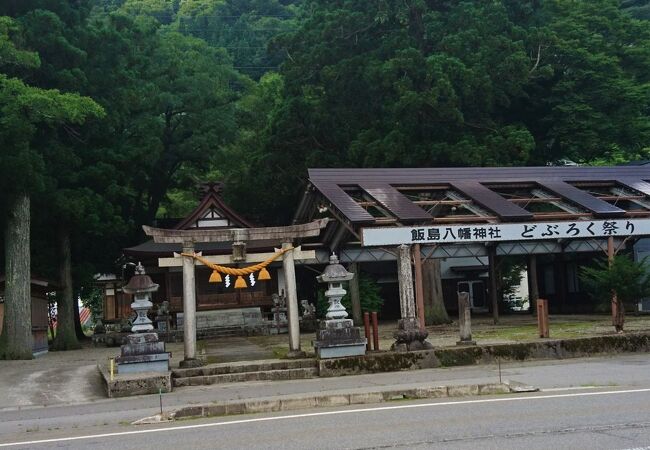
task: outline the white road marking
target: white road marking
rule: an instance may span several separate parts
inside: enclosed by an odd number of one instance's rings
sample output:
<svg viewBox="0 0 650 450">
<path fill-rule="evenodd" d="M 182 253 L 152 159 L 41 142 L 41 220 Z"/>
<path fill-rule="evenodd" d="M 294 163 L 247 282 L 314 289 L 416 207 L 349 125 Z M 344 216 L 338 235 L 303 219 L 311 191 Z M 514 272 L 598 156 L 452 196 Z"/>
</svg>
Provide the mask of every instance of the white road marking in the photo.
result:
<svg viewBox="0 0 650 450">
<path fill-rule="evenodd" d="M 360 413 L 404 409 L 462 405 L 471 404 L 539 400 L 562 398 L 626 394 L 650 392 L 650 388 L 640 389 L 581 393 L 561 394 L 514 397 L 506 397 L 472 400 L 450 401 L 430 403 L 362 408 L 348 410 L 319 412 L 245 419 L 222 422 L 179 426 L 151 429 L 99 434 L 18 442 L 0 444 L 0 447 L 7 447 L 23 445 L 30 445 L 81 440 L 142 434 L 214 427 L 261 422 L 296 419 L 301 418 Z"/>
</svg>

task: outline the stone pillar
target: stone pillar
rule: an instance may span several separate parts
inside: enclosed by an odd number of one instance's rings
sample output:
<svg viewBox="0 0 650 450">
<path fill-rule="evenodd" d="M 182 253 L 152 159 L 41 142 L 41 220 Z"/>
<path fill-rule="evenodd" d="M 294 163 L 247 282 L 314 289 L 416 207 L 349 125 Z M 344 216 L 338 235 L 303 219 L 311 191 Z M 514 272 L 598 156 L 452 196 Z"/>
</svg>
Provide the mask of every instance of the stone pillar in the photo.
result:
<svg viewBox="0 0 650 450">
<path fill-rule="evenodd" d="M 354 278 L 349 281 L 349 290 L 352 306 L 352 314 L 354 323 L 356 326 L 360 326 L 362 322 L 362 313 L 360 299 L 359 283 L 360 269 L 360 265 L 357 263 L 353 263 L 349 265 L 348 271 L 355 274 Z"/>
<path fill-rule="evenodd" d="M 474 345 L 477 343 L 472 340 L 471 329 L 471 313 L 469 297 L 469 292 L 459 292 L 458 295 L 459 323 L 459 329 L 460 339 L 457 343 L 457 345 Z"/>
<path fill-rule="evenodd" d="M 286 251 L 283 256 L 283 267 L 286 290 L 287 309 L 289 338 L 289 350 L 288 357 L 303 357 L 304 355 L 300 348 L 300 339 L 299 316 L 294 258 L 292 251 Z M 282 243 L 282 249 L 291 248 L 292 243 Z"/>
<path fill-rule="evenodd" d="M 398 276 L 401 318 L 398 322 L 398 329 L 394 334 L 396 341 L 392 346 L 392 350 L 397 351 L 406 351 L 428 349 L 433 347 L 426 339 L 429 333 L 423 328 L 422 329 L 416 316 L 415 300 L 413 284 L 413 275 L 411 267 L 411 247 L 408 245 L 400 245 L 398 248 Z"/>
<path fill-rule="evenodd" d="M 202 362 L 196 358 L 196 296 L 195 273 L 195 265 L 194 258 L 183 256 L 183 325 L 184 347 L 184 360 L 179 363 L 180 367 L 196 367 L 202 365 Z M 188 241 L 183 244 L 183 253 L 194 254 L 194 242 Z"/>
</svg>

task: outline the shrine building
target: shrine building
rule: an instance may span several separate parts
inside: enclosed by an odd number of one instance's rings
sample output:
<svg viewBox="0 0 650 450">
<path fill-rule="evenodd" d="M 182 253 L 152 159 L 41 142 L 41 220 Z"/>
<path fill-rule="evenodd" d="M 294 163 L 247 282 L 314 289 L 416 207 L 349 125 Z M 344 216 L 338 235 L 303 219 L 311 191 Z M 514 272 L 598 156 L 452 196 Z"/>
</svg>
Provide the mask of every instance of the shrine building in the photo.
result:
<svg viewBox="0 0 650 450">
<path fill-rule="evenodd" d="M 315 279 L 334 251 L 349 271 L 371 277 L 380 287 L 384 303 L 379 316 L 384 319 L 400 318 L 399 283 L 408 275 L 397 271 L 398 246 L 407 246 L 410 253 L 418 312 L 423 317 L 432 303 L 442 301 L 449 312 L 457 310 L 457 292 L 469 292 L 472 310 L 497 315 L 507 305 L 500 293 L 500 274 L 505 261 L 518 261 L 524 268 L 524 295 L 532 300 L 546 298 L 552 313 L 592 312 L 597 308 L 580 284 L 580 267 L 622 250 L 631 249 L 640 238 L 650 235 L 650 166 L 622 166 L 618 167 L 546 167 L 371 169 L 309 169 L 306 190 L 295 212 L 292 227 L 314 224 L 311 235 L 291 240 L 296 253 L 297 297 L 315 304 L 317 291 Z M 197 238 L 192 250 L 221 264 L 237 267 L 246 263 L 248 255 L 271 255 L 280 248 L 280 239 L 255 239 L 245 233 L 256 228 L 222 201 L 220 183 L 204 184 L 204 196 L 194 211 L 169 228 L 170 235 L 195 230 L 198 237 L 200 230 L 232 233 L 231 240 L 204 242 Z M 210 283 L 211 269 L 196 265 L 196 312 L 256 309 L 267 314 L 273 306 L 272 295 L 285 293 L 285 277 L 281 261 L 269 263 L 270 281 L 248 283 L 245 289 L 234 289 L 233 282 Z M 181 264 L 183 244 L 160 238 L 124 250 L 124 255 L 134 263 L 141 262 L 160 289 L 154 294 L 153 303 L 169 302 L 170 312 L 176 317 L 183 309 L 183 285 Z M 104 279 L 104 319 L 110 323 L 130 315 L 130 298 L 121 292 L 121 279 Z M 360 321 L 358 290 L 351 286 L 354 320 Z"/>
<path fill-rule="evenodd" d="M 593 263 L 595 258 L 632 248 L 639 239 L 650 234 L 650 166 L 586 167 L 547 167 L 350 169 L 309 169 L 308 186 L 294 217 L 294 223 L 302 223 L 321 217 L 334 218 L 322 235 L 322 244 L 339 255 L 342 263 L 355 266 L 351 271 L 369 273 L 384 286 L 382 290 L 386 300 L 382 312 L 395 315 L 400 303 L 396 301 L 398 280 L 405 275 L 396 272 L 396 246 L 405 245 L 411 249 L 416 298 L 425 311 L 441 292 L 448 312 L 457 310 L 457 292 L 468 292 L 474 310 L 491 312 L 496 317 L 505 304 L 499 294 L 500 287 L 499 266 L 506 259 L 523 261 L 527 272 L 529 298 L 548 298 L 551 313 L 594 312 L 597 306 L 581 287 L 579 267 Z"/>
</svg>

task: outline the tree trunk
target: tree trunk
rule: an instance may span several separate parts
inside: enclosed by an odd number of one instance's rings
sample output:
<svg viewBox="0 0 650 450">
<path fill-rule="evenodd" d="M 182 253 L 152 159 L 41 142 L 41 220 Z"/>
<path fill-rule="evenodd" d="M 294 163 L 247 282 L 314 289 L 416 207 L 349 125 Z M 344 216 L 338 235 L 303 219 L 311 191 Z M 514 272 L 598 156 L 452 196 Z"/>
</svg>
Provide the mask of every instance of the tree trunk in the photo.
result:
<svg viewBox="0 0 650 450">
<path fill-rule="evenodd" d="M 52 347 L 53 350 L 68 350 L 80 348 L 75 331 L 74 310 L 74 300 L 71 270 L 71 252 L 70 235 L 69 231 L 66 227 L 62 226 L 59 230 L 58 236 L 60 248 L 60 283 L 61 289 L 57 294 L 57 332 Z"/>
<path fill-rule="evenodd" d="M 431 259 L 425 261 L 422 267 L 423 277 L 424 299 L 425 321 L 426 325 L 438 325 L 451 323 L 451 321 L 445 307 L 442 289 L 440 259 Z"/>
<path fill-rule="evenodd" d="M 16 199 L 8 218 L 5 237 L 5 246 L 6 274 L 4 324 L 0 338 L 0 358 L 11 359 L 32 359 L 31 304 L 30 239 L 30 197 L 26 194 L 22 194 Z"/>
</svg>

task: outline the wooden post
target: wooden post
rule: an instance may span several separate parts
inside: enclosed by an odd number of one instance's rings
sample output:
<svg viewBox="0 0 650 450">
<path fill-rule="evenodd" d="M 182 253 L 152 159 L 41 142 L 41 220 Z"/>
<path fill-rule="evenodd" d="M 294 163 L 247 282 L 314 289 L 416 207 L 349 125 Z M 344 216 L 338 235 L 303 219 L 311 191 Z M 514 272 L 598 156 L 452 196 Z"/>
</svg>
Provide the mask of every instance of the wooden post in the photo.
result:
<svg viewBox="0 0 650 450">
<path fill-rule="evenodd" d="M 375 351 L 379 351 L 379 346 L 378 325 L 378 313 L 376 312 L 372 312 L 371 315 L 372 321 L 373 343 L 373 347 Z"/>
<path fill-rule="evenodd" d="M 365 335 L 367 341 L 366 348 L 368 351 L 371 350 L 370 326 L 369 312 L 364 312 L 363 315 L 363 319 Z"/>
<path fill-rule="evenodd" d="M 362 322 L 362 313 L 360 299 L 359 283 L 360 269 L 360 265 L 357 263 L 353 263 L 349 265 L 348 271 L 355 274 L 354 278 L 349 281 L 349 287 L 350 297 L 352 305 L 352 315 L 355 326 L 359 326 Z"/>
<path fill-rule="evenodd" d="M 548 301 L 544 299 L 538 299 L 536 304 L 537 310 L 538 329 L 540 338 L 549 338 L 549 328 L 548 305 Z"/>
<path fill-rule="evenodd" d="M 529 293 L 529 307 L 530 311 L 534 313 L 536 310 L 536 302 L 539 297 L 539 293 L 537 273 L 537 264 L 536 255 L 529 255 L 528 262 L 528 271 Z"/>
<path fill-rule="evenodd" d="M 415 288 L 415 298 L 416 302 L 417 316 L 420 328 L 425 329 L 424 299 L 423 280 L 421 254 L 421 249 L 420 244 L 416 243 L 413 247 L 414 272 Z"/>
<path fill-rule="evenodd" d="M 414 292 L 413 285 L 413 276 L 411 264 L 411 246 L 403 244 L 399 246 L 398 261 L 398 277 L 401 319 L 411 319 L 416 317 L 415 310 Z"/>
<path fill-rule="evenodd" d="M 193 257 L 189 256 L 183 256 L 183 320 L 184 360 L 178 364 L 182 367 L 195 367 L 203 364 L 196 358 L 196 295 L 195 272 L 195 261 Z M 193 241 L 186 241 L 183 245 L 183 253 L 194 254 L 194 245 Z"/>
<path fill-rule="evenodd" d="M 493 316 L 494 324 L 498 324 L 499 320 L 497 282 L 496 254 L 496 246 L 488 246 L 489 274 L 489 293 L 491 301 L 493 312 Z"/>
<path fill-rule="evenodd" d="M 292 251 L 287 251 L 283 256 L 283 267 L 285 282 L 287 301 L 287 309 L 289 336 L 289 357 L 303 357 L 305 353 L 301 351 L 300 346 L 299 316 L 298 309 L 297 291 L 294 260 Z M 292 248 L 292 243 L 282 243 L 282 249 Z"/>
</svg>

